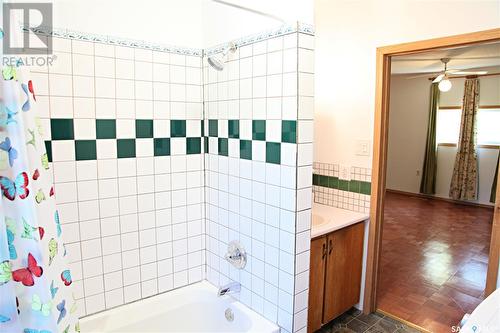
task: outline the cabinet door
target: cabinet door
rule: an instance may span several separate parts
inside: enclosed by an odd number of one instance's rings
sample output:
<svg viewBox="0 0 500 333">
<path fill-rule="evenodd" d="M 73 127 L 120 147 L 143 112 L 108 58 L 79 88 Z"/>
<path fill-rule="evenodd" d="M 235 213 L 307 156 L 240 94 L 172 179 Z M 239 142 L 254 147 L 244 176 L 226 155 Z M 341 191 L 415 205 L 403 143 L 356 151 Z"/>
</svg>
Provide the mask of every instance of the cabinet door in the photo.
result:
<svg viewBox="0 0 500 333">
<path fill-rule="evenodd" d="M 327 248 L 326 236 L 315 239 L 311 241 L 310 256 L 310 269 L 308 317 L 308 332 L 313 332 L 321 328 L 323 316 L 323 300 L 324 292 L 325 272 Z"/>
<path fill-rule="evenodd" d="M 328 251 L 326 269 L 323 322 L 326 323 L 342 314 L 354 305 L 359 301 L 362 267 L 364 228 L 364 223 L 356 223 L 358 224 L 338 230 L 328 235 L 327 239 L 328 245 L 327 244 Z"/>
</svg>

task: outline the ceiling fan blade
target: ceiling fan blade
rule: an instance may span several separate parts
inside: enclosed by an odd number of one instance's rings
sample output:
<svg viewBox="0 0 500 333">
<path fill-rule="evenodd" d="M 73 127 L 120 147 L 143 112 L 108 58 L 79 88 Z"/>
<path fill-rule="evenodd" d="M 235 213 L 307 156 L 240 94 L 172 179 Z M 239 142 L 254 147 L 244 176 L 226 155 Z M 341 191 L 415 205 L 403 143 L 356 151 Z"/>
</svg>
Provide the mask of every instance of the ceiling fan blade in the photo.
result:
<svg viewBox="0 0 500 333">
<path fill-rule="evenodd" d="M 449 74 L 453 75 L 483 75 L 488 73 L 488 71 L 457 71 Z"/>
<path fill-rule="evenodd" d="M 408 77 L 405 79 L 413 79 L 427 77 L 433 77 L 433 75 L 437 75 L 437 72 L 436 74 L 430 73 L 424 73 L 426 74 L 421 74 Z"/>
<path fill-rule="evenodd" d="M 437 83 L 441 81 L 445 76 L 445 74 L 441 74 L 439 75 L 431 82 L 436 83 Z"/>
</svg>

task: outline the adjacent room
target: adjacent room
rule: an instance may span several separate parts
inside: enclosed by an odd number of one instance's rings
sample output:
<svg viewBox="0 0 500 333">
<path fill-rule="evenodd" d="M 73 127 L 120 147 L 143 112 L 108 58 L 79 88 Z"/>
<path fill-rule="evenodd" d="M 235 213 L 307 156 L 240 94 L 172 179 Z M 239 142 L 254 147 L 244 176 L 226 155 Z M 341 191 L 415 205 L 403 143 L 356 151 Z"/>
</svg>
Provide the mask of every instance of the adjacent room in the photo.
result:
<svg viewBox="0 0 500 333">
<path fill-rule="evenodd" d="M 449 332 L 451 327 L 457 325 L 466 313 L 470 313 L 484 298 L 496 187 L 496 176 L 498 168 L 500 136 L 500 43 L 485 44 L 392 57 L 391 76 L 386 187 L 383 233 L 378 292 L 378 309 L 433 332 Z"/>
</svg>

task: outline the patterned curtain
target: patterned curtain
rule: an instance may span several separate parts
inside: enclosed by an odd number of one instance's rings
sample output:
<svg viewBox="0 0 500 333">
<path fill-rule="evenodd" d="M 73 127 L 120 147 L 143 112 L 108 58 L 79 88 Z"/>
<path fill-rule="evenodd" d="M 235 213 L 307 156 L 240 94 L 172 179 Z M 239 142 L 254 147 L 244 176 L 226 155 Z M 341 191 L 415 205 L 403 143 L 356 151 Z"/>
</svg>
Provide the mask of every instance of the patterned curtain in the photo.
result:
<svg viewBox="0 0 500 333">
<path fill-rule="evenodd" d="M 36 90 L 29 78 L 29 70 L 9 66 L 3 68 L 0 90 L 0 288 L 0 332 L 33 333 L 41 333 L 72 332 L 79 331 L 78 319 L 75 314 L 76 302 L 72 293 L 72 281 L 70 272 L 67 268 L 65 247 L 63 242 L 61 225 L 55 203 L 51 172 L 43 138 L 43 129 L 39 119 L 36 115 Z"/>
<path fill-rule="evenodd" d="M 429 115 L 425 154 L 420 189 L 420 193 L 427 194 L 435 194 L 437 163 L 436 129 L 436 123 L 437 113 L 439 105 L 440 91 L 438 87 L 438 83 L 431 84 Z"/>
<path fill-rule="evenodd" d="M 460 133 L 457 152 L 450 187 L 449 195 L 452 199 L 463 200 L 477 200 L 477 186 L 478 182 L 477 169 L 478 167 L 476 146 L 477 128 L 477 113 L 479 101 L 479 80 L 475 78 L 473 79 L 466 79 L 464 89 L 461 122 Z"/>
</svg>

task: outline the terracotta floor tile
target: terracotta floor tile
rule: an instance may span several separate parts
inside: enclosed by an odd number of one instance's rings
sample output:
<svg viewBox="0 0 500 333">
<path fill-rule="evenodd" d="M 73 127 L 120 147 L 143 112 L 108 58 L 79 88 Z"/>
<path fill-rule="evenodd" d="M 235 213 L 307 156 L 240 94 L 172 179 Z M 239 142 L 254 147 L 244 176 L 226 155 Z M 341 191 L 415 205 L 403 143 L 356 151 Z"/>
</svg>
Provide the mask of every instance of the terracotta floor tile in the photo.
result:
<svg viewBox="0 0 500 333">
<path fill-rule="evenodd" d="M 481 302 L 485 285 L 493 210 L 433 200 L 388 193 L 386 200 L 378 296 L 378 308 L 436 333 L 449 333 L 452 325 L 456 325 L 466 312 L 470 312 Z"/>
</svg>

